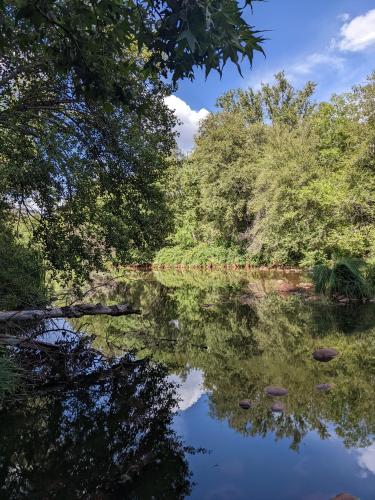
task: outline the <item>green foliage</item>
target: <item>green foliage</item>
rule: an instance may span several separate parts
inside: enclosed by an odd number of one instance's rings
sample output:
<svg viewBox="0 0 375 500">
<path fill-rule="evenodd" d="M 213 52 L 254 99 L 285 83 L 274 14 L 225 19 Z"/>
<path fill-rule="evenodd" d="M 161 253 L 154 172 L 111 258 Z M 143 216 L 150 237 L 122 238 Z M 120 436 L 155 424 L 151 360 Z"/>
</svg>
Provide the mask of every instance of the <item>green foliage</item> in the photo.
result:
<svg viewBox="0 0 375 500">
<path fill-rule="evenodd" d="M 239 66 L 239 62 L 246 58 L 251 64 L 254 51 L 262 51 L 260 44 L 263 40 L 244 19 L 244 13 L 251 8 L 252 0 L 245 0 L 241 6 L 234 0 L 197 0 L 186 2 L 174 2 L 159 0 L 147 0 L 142 2 L 131 0 L 116 2 L 110 0 L 83 3 L 78 0 L 67 0 L 56 2 L 52 0 L 36 3 L 25 0 L 1 0 L 0 7 L 3 14 L 0 24 L 0 47 L 5 53 L 10 47 L 24 50 L 28 57 L 34 50 L 42 56 L 40 63 L 53 65 L 55 71 L 61 74 L 71 74 L 74 85 L 79 91 L 95 97 L 99 94 L 128 100 L 132 93 L 127 84 L 132 80 L 133 73 L 139 71 L 139 64 L 128 54 L 131 46 L 135 52 L 150 54 L 142 68 L 143 79 L 161 74 L 166 77 L 171 72 L 174 82 L 183 77 L 193 78 L 195 66 L 204 67 L 207 75 L 212 69 L 220 72 L 228 60 Z"/>
<path fill-rule="evenodd" d="M 275 76 L 275 85 L 263 85 L 259 91 L 241 89 L 229 92 L 218 99 L 219 111 L 208 116 L 201 125 L 194 152 L 186 159 L 170 166 L 170 176 L 165 183 L 167 202 L 172 212 L 174 229 L 169 238 L 175 247 L 188 249 L 204 243 L 210 246 L 236 247 L 246 260 L 258 265 L 298 265 L 310 267 L 319 263 L 323 264 L 338 256 L 370 258 L 375 255 L 375 168 L 373 152 L 375 140 L 375 123 L 373 119 L 373 103 L 375 95 L 375 74 L 370 76 L 367 84 L 355 88 L 350 93 L 333 97 L 330 102 L 315 104 L 312 99 L 315 86 L 310 82 L 300 90 L 293 88 L 282 72 Z"/>
<path fill-rule="evenodd" d="M 45 274 L 42 260 L 36 251 L 15 240 L 14 236 L 8 231 L 0 228 L 0 309 L 6 310 L 19 309 L 42 305 L 46 303 L 48 299 L 48 294 L 45 282 Z"/>
<path fill-rule="evenodd" d="M 0 354 L 0 399 L 7 395 L 15 390 L 19 382 L 20 374 L 19 370 L 9 358 L 5 352 L 1 351 Z"/>
<path fill-rule="evenodd" d="M 375 292 L 375 265 L 374 261 L 372 261 L 367 263 L 367 265 L 365 269 L 365 278 L 371 290 Z"/>
<path fill-rule="evenodd" d="M 343 258 L 333 263 L 331 267 L 324 265 L 319 265 L 314 268 L 313 273 L 313 279 L 316 291 L 332 298 L 342 296 L 352 299 L 362 299 L 370 297 L 370 287 L 361 269 L 365 266 L 362 261 L 347 258 Z"/>
<path fill-rule="evenodd" d="M 154 259 L 154 264 L 162 266 L 165 265 L 201 266 L 231 264 L 245 264 L 245 256 L 239 252 L 238 248 L 227 248 L 220 246 L 212 246 L 202 243 L 189 248 L 177 246 L 162 248 L 156 255 Z"/>
<path fill-rule="evenodd" d="M 175 147 L 174 126 L 177 120 L 163 101 L 180 78 L 193 78 L 196 66 L 221 73 L 226 62 L 231 60 L 236 66 L 243 57 L 251 62 L 254 50 L 260 50 L 261 39 L 244 19 L 244 11 L 251 7 L 251 1 L 247 0 L 241 8 L 235 0 L 168 2 L 158 0 L 82 2 L 77 0 L 31 2 L 24 0 L 4 1 L 0 2 L 1 17 L 0 22 L 0 214 L 16 211 L 27 225 L 32 244 L 41 250 L 47 266 L 66 278 L 86 279 L 93 269 L 102 269 L 108 261 L 118 264 L 149 261 L 153 253 L 161 246 L 169 226 L 168 212 L 160 185 L 168 157 Z M 173 84 L 163 84 L 171 74 Z"/>
</svg>

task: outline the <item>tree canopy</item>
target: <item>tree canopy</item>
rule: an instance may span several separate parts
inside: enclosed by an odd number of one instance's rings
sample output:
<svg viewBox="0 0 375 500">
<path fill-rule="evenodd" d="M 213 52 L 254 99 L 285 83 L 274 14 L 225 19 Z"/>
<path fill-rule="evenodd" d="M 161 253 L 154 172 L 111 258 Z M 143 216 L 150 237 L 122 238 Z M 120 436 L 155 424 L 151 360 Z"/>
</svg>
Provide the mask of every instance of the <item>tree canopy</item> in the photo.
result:
<svg viewBox="0 0 375 500">
<path fill-rule="evenodd" d="M 221 73 L 226 62 L 230 60 L 239 65 L 244 58 L 251 62 L 254 50 L 261 50 L 261 37 L 244 21 L 244 11 L 252 5 L 247 0 L 241 8 L 235 0 L 149 1 L 19 1 L 1 1 L 0 38 L 0 201 L 2 214 L 8 211 L 16 236 L 24 225 L 34 248 L 40 251 L 47 265 L 68 277 L 73 273 L 86 278 L 92 268 L 101 268 L 108 259 L 115 262 L 146 261 L 161 244 L 168 228 L 168 219 L 159 180 L 167 159 L 175 147 L 175 117 L 163 102 L 180 78 L 193 78 L 196 66 Z"/>
<path fill-rule="evenodd" d="M 155 0 L 91 1 L 65 0 L 56 2 L 52 0 L 34 1 L 23 0 L 11 1 L 2 0 L 0 4 L 3 15 L 0 24 L 0 46 L 7 62 L 17 66 L 28 63 L 32 59 L 40 65 L 47 65 L 57 73 L 64 74 L 71 73 L 76 89 L 92 95 L 114 95 L 120 98 L 128 97 L 124 85 L 134 72 L 139 70 L 138 64 L 129 54 L 130 46 L 139 53 L 147 52 L 149 56 L 141 69 L 145 78 L 161 74 L 166 77 L 170 72 L 174 82 L 183 77 L 194 78 L 194 66 L 204 67 L 207 75 L 212 69 L 221 72 L 226 62 L 231 61 L 237 65 L 245 58 L 252 62 L 254 50 L 261 51 L 262 37 L 244 20 L 244 11 L 252 5 L 253 0 L 244 0 L 241 7 L 236 0 L 197 0 L 171 1 Z"/>
<path fill-rule="evenodd" d="M 370 76 L 366 84 L 354 88 L 351 92 L 334 97 L 328 102 L 316 103 L 313 99 L 315 85 L 310 81 L 300 90 L 293 88 L 283 73 L 278 73 L 273 85 L 265 84 L 257 91 L 251 89 L 230 91 L 218 99 L 218 112 L 210 114 L 201 124 L 193 153 L 185 159 L 172 164 L 166 185 L 166 195 L 173 214 L 174 229 L 169 237 L 170 245 L 156 256 L 156 262 L 162 264 L 174 263 L 174 255 L 182 263 L 193 264 L 246 262 L 269 265 L 310 265 L 340 256 L 375 258 L 375 222 L 374 148 L 375 140 L 374 115 L 375 75 Z M 195 247 L 206 251 L 194 252 Z M 233 252 L 238 252 L 234 261 Z"/>
</svg>

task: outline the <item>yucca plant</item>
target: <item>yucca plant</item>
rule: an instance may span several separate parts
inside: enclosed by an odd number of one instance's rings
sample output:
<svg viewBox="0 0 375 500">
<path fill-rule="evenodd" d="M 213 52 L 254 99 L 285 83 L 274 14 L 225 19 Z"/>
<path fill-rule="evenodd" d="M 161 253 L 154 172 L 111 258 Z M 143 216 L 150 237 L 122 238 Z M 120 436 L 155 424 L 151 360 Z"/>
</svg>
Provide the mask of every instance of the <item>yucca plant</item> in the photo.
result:
<svg viewBox="0 0 375 500">
<path fill-rule="evenodd" d="M 313 280 L 316 292 L 321 293 L 331 298 L 336 298 L 340 296 L 351 299 L 365 299 L 369 298 L 371 293 L 369 285 L 363 273 L 365 266 L 364 262 L 358 259 L 348 258 L 341 258 L 333 263 L 332 266 L 320 265 L 315 266 L 313 272 Z"/>
</svg>

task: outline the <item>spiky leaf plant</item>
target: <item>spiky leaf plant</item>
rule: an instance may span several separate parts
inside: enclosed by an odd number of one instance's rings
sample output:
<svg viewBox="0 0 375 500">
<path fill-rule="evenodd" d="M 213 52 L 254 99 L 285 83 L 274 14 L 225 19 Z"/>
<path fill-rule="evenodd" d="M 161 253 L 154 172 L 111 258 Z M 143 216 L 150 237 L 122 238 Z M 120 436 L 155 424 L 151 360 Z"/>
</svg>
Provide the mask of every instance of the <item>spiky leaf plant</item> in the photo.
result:
<svg viewBox="0 0 375 500">
<path fill-rule="evenodd" d="M 331 298 L 335 298 L 342 296 L 351 299 L 366 299 L 370 297 L 370 288 L 363 274 L 364 262 L 358 259 L 348 258 L 342 258 L 334 262 L 332 266 L 320 265 L 315 266 L 313 273 L 313 280 L 315 287 L 317 293 L 321 293 Z"/>
</svg>

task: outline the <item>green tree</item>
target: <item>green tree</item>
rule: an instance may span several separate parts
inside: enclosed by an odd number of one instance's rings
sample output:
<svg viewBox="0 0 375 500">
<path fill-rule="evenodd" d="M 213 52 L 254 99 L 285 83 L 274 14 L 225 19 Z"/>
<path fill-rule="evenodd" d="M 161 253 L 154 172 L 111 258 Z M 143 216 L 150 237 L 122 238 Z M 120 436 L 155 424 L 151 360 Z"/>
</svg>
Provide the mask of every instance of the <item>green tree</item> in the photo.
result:
<svg viewBox="0 0 375 500">
<path fill-rule="evenodd" d="M 58 2 L 48 1 L 2 1 L 0 27 L 0 199 L 5 211 L 17 211 L 19 218 L 25 220 L 32 235 L 32 245 L 38 244 L 49 266 L 69 277 L 72 271 L 85 279 L 92 268 L 101 268 L 109 260 L 119 263 L 150 260 L 151 253 L 161 245 L 168 223 L 159 181 L 167 158 L 175 145 L 173 130 L 175 119 L 164 103 L 164 98 L 180 78 L 193 78 L 195 66 L 220 72 L 228 59 L 237 64 L 244 57 L 251 61 L 255 50 L 260 50 L 261 37 L 244 21 L 243 11 L 252 4 L 247 0 L 242 8 L 233 0 L 179 2 L 145 1 L 106 2 L 67 0 Z M 171 76 L 172 85 L 161 82 Z"/>
<path fill-rule="evenodd" d="M 198 252 L 191 251 L 191 246 L 212 248 L 211 262 L 215 263 L 218 247 L 230 248 L 233 256 L 239 253 L 243 262 L 271 265 L 310 265 L 332 259 L 337 256 L 349 256 L 369 258 L 374 257 L 375 205 L 374 165 L 373 154 L 375 137 L 373 100 L 374 96 L 374 76 L 370 77 L 367 84 L 354 88 L 352 92 L 334 97 L 328 102 L 317 104 L 312 101 L 315 85 L 309 81 L 301 90 L 293 88 L 283 73 L 278 73 L 274 85 L 264 84 L 259 91 L 238 89 L 228 92 L 217 100 L 219 110 L 206 118 L 200 127 L 194 152 L 173 171 L 172 184 L 182 186 L 182 197 L 166 183 L 170 205 L 174 218 L 174 230 L 169 239 L 175 247 L 162 250 L 155 261 L 168 265 L 168 257 L 175 263 L 184 259 L 184 247 L 190 264 L 210 263 L 209 255 L 202 261 Z M 228 252 L 224 252 L 222 263 L 228 262 Z"/>
</svg>

